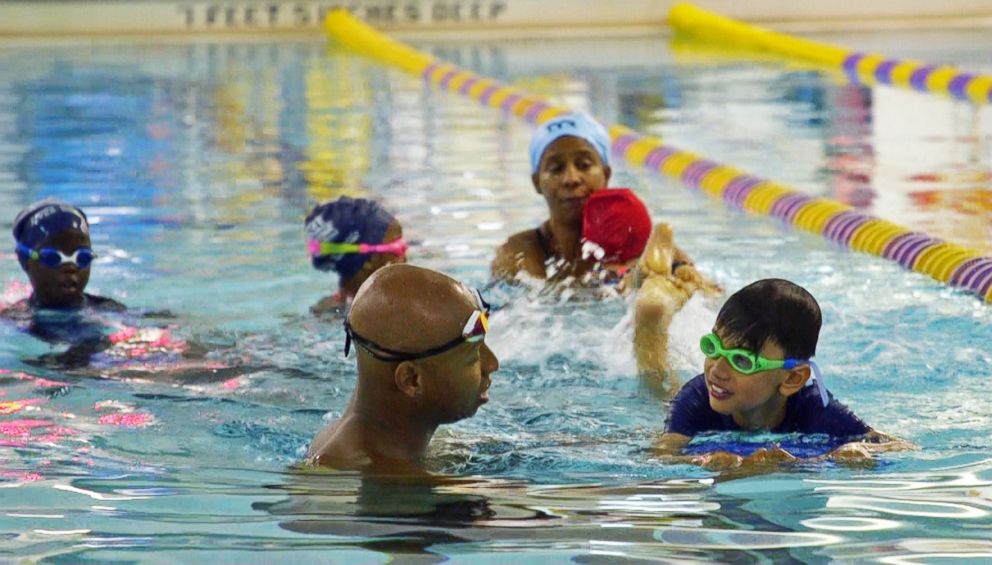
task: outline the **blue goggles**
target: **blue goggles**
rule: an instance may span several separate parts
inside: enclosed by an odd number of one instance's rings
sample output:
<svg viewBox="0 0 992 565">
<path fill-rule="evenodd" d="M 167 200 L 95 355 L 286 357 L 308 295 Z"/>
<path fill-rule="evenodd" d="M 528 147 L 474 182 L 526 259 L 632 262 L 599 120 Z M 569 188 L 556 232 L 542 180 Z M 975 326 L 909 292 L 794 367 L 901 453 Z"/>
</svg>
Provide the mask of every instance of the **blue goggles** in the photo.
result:
<svg viewBox="0 0 992 565">
<path fill-rule="evenodd" d="M 32 249 L 24 244 L 18 243 L 16 250 L 17 254 L 25 260 L 32 260 L 37 261 L 44 266 L 48 268 L 55 269 L 60 267 L 64 264 L 69 263 L 76 265 L 80 270 L 89 268 L 96 256 L 90 247 L 78 247 L 72 255 L 65 255 L 59 250 L 52 248 L 43 248 L 36 250 Z"/>
</svg>

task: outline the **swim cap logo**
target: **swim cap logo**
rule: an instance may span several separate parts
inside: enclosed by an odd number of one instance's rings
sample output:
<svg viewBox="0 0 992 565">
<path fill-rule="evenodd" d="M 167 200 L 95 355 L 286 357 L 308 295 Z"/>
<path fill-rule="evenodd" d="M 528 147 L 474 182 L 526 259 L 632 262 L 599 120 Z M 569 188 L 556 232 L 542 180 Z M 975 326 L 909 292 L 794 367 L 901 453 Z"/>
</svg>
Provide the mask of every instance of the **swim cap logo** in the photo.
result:
<svg viewBox="0 0 992 565">
<path fill-rule="evenodd" d="M 45 232 L 49 232 L 43 224 L 46 220 L 59 213 L 65 213 L 75 217 L 75 221 L 71 221 L 71 227 L 79 230 L 85 234 L 89 234 L 88 224 L 84 217 L 75 209 L 57 205 L 51 205 L 43 208 L 39 210 L 30 217 L 29 225 L 31 229 L 37 228 L 41 225 L 40 229 Z"/>
<path fill-rule="evenodd" d="M 546 128 L 549 133 L 556 130 L 561 130 L 566 128 L 574 129 L 578 126 L 574 120 L 566 119 L 562 120 L 558 120 L 548 124 Z"/>
<path fill-rule="evenodd" d="M 339 232 L 331 220 L 326 220 L 321 216 L 316 216 L 311 222 L 306 225 L 305 231 L 308 239 L 319 241 L 333 241 Z"/>
</svg>

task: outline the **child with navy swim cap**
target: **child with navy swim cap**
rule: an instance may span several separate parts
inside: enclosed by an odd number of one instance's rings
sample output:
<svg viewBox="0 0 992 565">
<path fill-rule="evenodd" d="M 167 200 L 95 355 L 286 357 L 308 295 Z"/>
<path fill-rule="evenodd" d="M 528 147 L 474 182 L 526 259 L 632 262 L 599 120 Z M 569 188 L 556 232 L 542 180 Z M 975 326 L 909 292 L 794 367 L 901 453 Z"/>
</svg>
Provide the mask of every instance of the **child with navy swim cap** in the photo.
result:
<svg viewBox="0 0 992 565">
<path fill-rule="evenodd" d="M 85 293 L 95 255 L 91 247 L 89 224 L 87 217 L 81 209 L 61 200 L 50 198 L 29 205 L 16 216 L 12 230 L 18 261 L 30 280 L 32 291 L 31 296 L 6 308 L 1 315 L 11 318 L 39 309 L 71 309 L 91 308 L 100 310 L 125 311 L 125 306 L 113 300 Z"/>
<path fill-rule="evenodd" d="M 402 225 L 376 201 L 360 198 L 341 197 L 315 206 L 305 219 L 305 232 L 308 253 L 313 267 L 318 270 L 338 273 L 338 292 L 322 299 L 310 309 L 316 315 L 340 313 L 368 277 L 378 269 L 389 264 L 406 262 L 407 243 L 403 237 Z"/>
<path fill-rule="evenodd" d="M 825 457 L 848 459 L 870 458 L 867 442 L 876 443 L 876 449 L 902 449 L 909 445 L 872 429 L 828 392 L 814 358 L 821 323 L 821 312 L 815 298 L 801 286 L 782 279 L 764 279 L 750 284 L 732 295 L 720 310 L 712 332 L 701 338 L 700 347 L 706 358 L 703 372 L 685 385 L 674 399 L 657 450 L 663 455 L 679 455 L 694 436 L 708 432 L 737 431 L 759 431 L 777 433 L 823 434 L 845 441 Z M 718 450 L 690 460 L 712 468 L 733 468 L 751 464 L 795 460 L 795 456 L 779 447 L 759 450 L 746 456 Z M 814 386 L 806 386 L 810 378 L 814 378 Z"/>
</svg>

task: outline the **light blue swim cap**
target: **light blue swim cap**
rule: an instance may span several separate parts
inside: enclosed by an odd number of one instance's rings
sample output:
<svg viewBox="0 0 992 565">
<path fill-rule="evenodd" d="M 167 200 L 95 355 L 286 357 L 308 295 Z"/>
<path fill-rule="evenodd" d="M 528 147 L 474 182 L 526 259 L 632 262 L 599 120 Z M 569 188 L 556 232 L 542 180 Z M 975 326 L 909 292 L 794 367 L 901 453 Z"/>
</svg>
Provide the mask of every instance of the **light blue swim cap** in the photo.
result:
<svg viewBox="0 0 992 565">
<path fill-rule="evenodd" d="M 542 124 L 534 131 L 529 149 L 532 172 L 537 172 L 542 155 L 549 145 L 559 138 L 565 136 L 573 136 L 584 140 L 591 144 L 599 154 L 604 165 L 609 165 L 610 138 L 606 129 L 592 117 L 584 113 L 574 112 L 558 116 Z"/>
</svg>

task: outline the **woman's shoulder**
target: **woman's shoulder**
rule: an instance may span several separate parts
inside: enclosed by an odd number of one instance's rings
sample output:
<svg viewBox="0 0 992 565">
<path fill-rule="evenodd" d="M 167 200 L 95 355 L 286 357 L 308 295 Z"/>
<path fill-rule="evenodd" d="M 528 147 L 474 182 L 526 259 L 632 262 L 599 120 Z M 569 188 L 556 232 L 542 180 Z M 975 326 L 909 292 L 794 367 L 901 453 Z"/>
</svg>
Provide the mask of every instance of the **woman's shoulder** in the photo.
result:
<svg viewBox="0 0 992 565">
<path fill-rule="evenodd" d="M 544 277 L 544 269 L 545 253 L 543 243 L 538 229 L 530 229 L 513 234 L 498 248 L 492 264 L 493 275 L 502 278 L 513 279 L 521 270 L 535 276 Z"/>
</svg>

